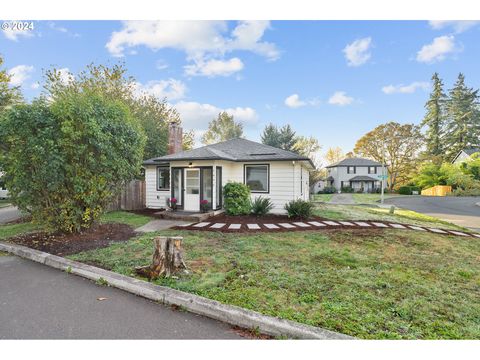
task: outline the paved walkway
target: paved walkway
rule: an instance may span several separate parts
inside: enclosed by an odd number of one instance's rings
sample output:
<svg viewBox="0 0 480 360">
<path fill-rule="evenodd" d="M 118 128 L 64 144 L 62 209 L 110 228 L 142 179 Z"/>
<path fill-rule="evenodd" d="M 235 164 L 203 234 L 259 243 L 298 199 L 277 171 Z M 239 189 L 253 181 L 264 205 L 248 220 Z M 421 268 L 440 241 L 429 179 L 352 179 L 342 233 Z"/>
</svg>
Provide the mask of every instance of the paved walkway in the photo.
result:
<svg viewBox="0 0 480 360">
<path fill-rule="evenodd" d="M 331 199 L 328 203 L 331 204 L 339 204 L 350 205 L 355 204 L 355 202 L 351 193 L 334 193 Z"/>
<path fill-rule="evenodd" d="M 134 230 L 138 232 L 143 232 L 145 233 L 158 231 L 168 229 L 177 226 L 186 225 L 184 224 L 189 224 L 188 222 L 175 220 L 161 219 L 157 219 L 151 221 L 144 225 Z"/>
<path fill-rule="evenodd" d="M 21 213 L 16 207 L 12 206 L 10 206 L 6 207 L 0 208 L 0 224 L 4 224 L 11 221 L 15 220 L 21 217 Z"/>
<path fill-rule="evenodd" d="M 352 228 L 350 229 L 361 228 L 400 229 L 426 232 L 430 232 L 438 234 L 480 238 L 480 234 L 474 234 L 451 230 L 404 224 L 375 221 L 337 221 L 324 220 L 320 221 L 300 221 L 276 223 L 253 223 L 249 224 L 227 223 L 204 222 L 190 223 L 179 225 L 177 229 L 187 228 L 189 230 L 195 230 L 229 232 L 247 231 L 258 232 L 272 232 L 284 230 L 316 230 L 332 228 Z"/>
<path fill-rule="evenodd" d="M 97 285 L 89 280 L 13 256 L 0 256 L 0 339 L 240 339 L 240 337 L 229 325 L 187 312 L 173 310 L 170 308 L 114 288 Z"/>
</svg>

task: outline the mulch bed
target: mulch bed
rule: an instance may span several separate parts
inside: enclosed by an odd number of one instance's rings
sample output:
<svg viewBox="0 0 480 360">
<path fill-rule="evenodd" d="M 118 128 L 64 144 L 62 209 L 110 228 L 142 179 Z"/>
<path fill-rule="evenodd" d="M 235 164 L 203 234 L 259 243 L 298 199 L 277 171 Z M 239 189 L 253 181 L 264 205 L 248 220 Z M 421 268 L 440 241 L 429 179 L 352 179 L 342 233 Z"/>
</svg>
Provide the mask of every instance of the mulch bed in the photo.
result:
<svg viewBox="0 0 480 360">
<path fill-rule="evenodd" d="M 136 235 L 135 231 L 129 226 L 125 224 L 109 223 L 96 225 L 90 229 L 80 233 L 70 234 L 66 234 L 56 233 L 50 234 L 42 232 L 20 235 L 9 238 L 8 241 L 16 244 L 21 245 L 38 250 L 61 256 L 77 253 L 82 251 L 100 248 L 109 246 L 113 242 L 120 242 L 128 240 Z"/>
</svg>

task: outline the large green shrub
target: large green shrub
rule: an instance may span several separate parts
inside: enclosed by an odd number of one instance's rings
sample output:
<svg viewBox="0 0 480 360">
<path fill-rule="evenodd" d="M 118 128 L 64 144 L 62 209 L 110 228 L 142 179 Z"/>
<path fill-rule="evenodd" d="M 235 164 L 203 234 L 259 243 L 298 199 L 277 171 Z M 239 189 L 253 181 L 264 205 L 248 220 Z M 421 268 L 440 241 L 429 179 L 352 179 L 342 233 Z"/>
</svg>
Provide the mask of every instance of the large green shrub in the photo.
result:
<svg viewBox="0 0 480 360">
<path fill-rule="evenodd" d="M 229 182 L 223 188 L 225 212 L 229 215 L 245 215 L 249 214 L 251 210 L 250 191 L 249 187 L 242 183 L 234 182 Z"/>
<path fill-rule="evenodd" d="M 274 206 L 270 199 L 268 198 L 263 198 L 262 196 L 258 196 L 251 204 L 251 213 L 256 216 L 263 216 L 267 214 L 272 210 Z"/>
<path fill-rule="evenodd" d="M 308 201 L 305 201 L 301 199 L 296 199 L 298 200 L 293 200 L 286 204 L 284 208 L 287 212 L 289 218 L 298 218 L 307 219 L 311 217 L 313 213 L 314 204 Z"/>
<path fill-rule="evenodd" d="M 0 159 L 0 166 L 5 173 L 4 179 L 13 203 L 22 210 L 31 214 L 34 221 L 46 225 L 47 229 L 68 232 L 75 232 L 88 227 L 99 217 L 106 206 L 126 182 L 132 179 L 139 171 L 141 164 L 145 138 L 139 125 L 124 104 L 92 92 L 65 92 L 51 101 L 37 100 L 30 105 L 22 105 L 12 108 L 0 121 L 0 137 L 3 150 Z"/>
<path fill-rule="evenodd" d="M 398 194 L 405 195 L 412 195 L 412 187 L 410 186 L 401 186 L 398 190 Z"/>
</svg>

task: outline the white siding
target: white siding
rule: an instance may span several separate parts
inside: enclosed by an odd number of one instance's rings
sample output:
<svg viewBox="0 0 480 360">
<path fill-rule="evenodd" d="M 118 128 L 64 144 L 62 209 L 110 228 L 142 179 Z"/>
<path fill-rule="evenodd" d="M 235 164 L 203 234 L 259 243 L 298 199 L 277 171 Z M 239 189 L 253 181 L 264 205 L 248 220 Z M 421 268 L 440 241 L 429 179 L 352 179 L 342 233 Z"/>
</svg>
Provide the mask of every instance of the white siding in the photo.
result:
<svg viewBox="0 0 480 360">
<path fill-rule="evenodd" d="M 288 201 L 301 198 L 305 200 L 309 200 L 309 176 L 308 170 L 305 164 L 300 162 L 284 161 L 247 163 L 223 161 L 192 161 L 192 167 L 203 166 L 213 166 L 213 204 L 216 203 L 215 193 L 216 181 L 217 181 L 215 167 L 218 166 L 222 167 L 222 187 L 230 181 L 244 183 L 244 164 L 264 164 L 268 163 L 270 166 L 270 182 L 269 193 L 251 193 L 252 200 L 260 196 L 270 198 L 274 206 L 273 213 L 285 213 L 284 206 Z M 156 191 L 156 166 L 147 166 L 145 171 L 146 187 L 146 203 L 148 208 L 157 208 L 166 207 L 166 200 L 170 195 L 170 191 Z M 189 167 L 189 161 L 182 162 L 176 161 L 170 163 L 170 167 Z"/>
<path fill-rule="evenodd" d="M 157 166 L 147 166 L 145 169 L 146 194 L 146 208 L 164 208 L 167 206 L 167 202 L 166 202 L 170 195 L 170 191 L 157 191 L 157 176 L 156 172 Z"/>
<path fill-rule="evenodd" d="M 368 176 L 378 180 L 377 185 L 380 186 L 380 180 L 378 176 L 381 175 L 382 170 L 381 166 L 377 166 L 377 173 L 371 174 L 368 173 L 368 166 L 356 166 L 356 173 L 348 174 L 346 166 L 337 166 L 339 167 L 328 168 L 328 176 L 332 176 L 334 179 L 333 187 L 334 186 L 338 192 L 341 190 L 341 184 L 343 180 L 344 186 L 345 187 L 349 186 L 349 180 L 357 176 Z"/>
</svg>

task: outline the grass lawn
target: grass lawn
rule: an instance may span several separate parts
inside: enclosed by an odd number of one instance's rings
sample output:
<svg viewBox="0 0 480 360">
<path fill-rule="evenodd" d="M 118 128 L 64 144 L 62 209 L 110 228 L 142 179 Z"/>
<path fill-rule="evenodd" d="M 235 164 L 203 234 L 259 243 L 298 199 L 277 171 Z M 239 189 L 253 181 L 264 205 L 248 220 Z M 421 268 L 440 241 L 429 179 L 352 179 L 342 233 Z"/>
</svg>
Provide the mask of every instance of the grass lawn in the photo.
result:
<svg viewBox="0 0 480 360">
<path fill-rule="evenodd" d="M 478 299 L 480 283 L 480 241 L 458 237 L 392 229 L 354 232 L 350 230 L 337 231 L 273 233 L 252 235 L 168 230 L 157 234 L 184 236 L 185 257 L 191 273 L 175 279 L 157 281 L 157 283 L 270 315 L 321 327 L 366 339 L 480 339 L 480 303 Z M 122 274 L 131 275 L 134 267 L 150 263 L 152 254 L 152 234 L 107 247 L 70 256 L 76 260 L 97 264 Z"/>
<path fill-rule="evenodd" d="M 333 220 L 373 220 L 395 222 L 413 225 L 433 227 L 471 232 L 470 230 L 436 218 L 409 210 L 401 209 L 396 209 L 393 215 L 389 214 L 389 209 L 370 206 L 363 206 L 359 205 L 355 206 L 347 205 L 321 204 L 316 204 L 315 215 L 321 216 Z"/>
<path fill-rule="evenodd" d="M 144 225 L 153 219 L 148 216 L 136 214 L 124 211 L 115 211 L 113 212 L 109 212 L 103 215 L 100 221 L 102 223 L 121 223 L 126 224 L 130 226 L 135 229 Z"/>
<path fill-rule="evenodd" d="M 10 201 L 7 199 L 0 199 L 0 208 L 10 206 Z"/>
<path fill-rule="evenodd" d="M 313 200 L 315 201 L 328 202 L 330 201 L 333 195 L 334 194 L 314 194 L 313 196 Z"/>
<path fill-rule="evenodd" d="M 10 224 L 4 225 L 0 225 L 0 240 L 3 240 L 20 234 L 32 232 L 40 230 L 39 229 L 39 227 L 28 222 L 26 223 Z"/>
<path fill-rule="evenodd" d="M 353 200 L 354 200 L 356 204 L 375 204 L 379 203 L 381 198 L 381 194 L 373 194 L 357 193 L 353 193 Z M 392 198 L 393 197 L 407 196 L 409 195 L 389 194 L 384 194 L 384 199 Z"/>
</svg>

